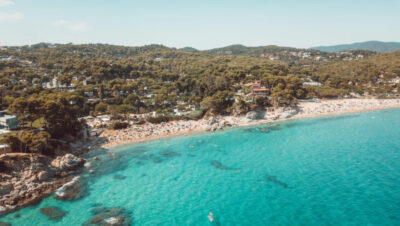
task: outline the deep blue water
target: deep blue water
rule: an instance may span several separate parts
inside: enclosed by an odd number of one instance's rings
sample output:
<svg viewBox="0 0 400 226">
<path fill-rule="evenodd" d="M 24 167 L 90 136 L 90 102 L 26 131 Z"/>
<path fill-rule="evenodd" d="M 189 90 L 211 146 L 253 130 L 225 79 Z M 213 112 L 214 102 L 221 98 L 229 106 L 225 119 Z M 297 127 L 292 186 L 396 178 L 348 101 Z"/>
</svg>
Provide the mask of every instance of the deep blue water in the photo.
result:
<svg viewBox="0 0 400 226">
<path fill-rule="evenodd" d="M 131 216 L 135 225 L 334 225 L 400 225 L 400 109 L 396 109 L 330 117 L 297 120 L 245 128 L 237 128 L 215 133 L 209 133 L 149 142 L 90 153 L 91 157 L 98 155 L 100 161 L 92 161 L 93 173 L 83 174 L 89 185 L 89 193 L 81 200 L 70 202 L 60 201 L 50 197 L 42 201 L 39 205 L 26 208 L 0 219 L 16 225 L 80 225 L 91 217 L 93 206 L 122 207 L 131 212 Z M 40 213 L 40 209 L 48 206 L 56 206 L 68 212 L 61 221 L 51 221 L 44 215 Z M 210 224 L 207 216 L 210 211 L 214 214 L 215 222 Z M 15 218 L 16 213 L 20 214 L 21 218 Z"/>
</svg>

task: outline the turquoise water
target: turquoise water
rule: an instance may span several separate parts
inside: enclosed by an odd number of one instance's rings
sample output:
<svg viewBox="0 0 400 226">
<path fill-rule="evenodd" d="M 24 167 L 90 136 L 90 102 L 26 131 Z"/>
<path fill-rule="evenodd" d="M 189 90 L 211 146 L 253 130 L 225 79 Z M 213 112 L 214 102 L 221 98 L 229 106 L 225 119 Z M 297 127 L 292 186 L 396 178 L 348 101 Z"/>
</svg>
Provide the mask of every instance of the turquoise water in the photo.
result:
<svg viewBox="0 0 400 226">
<path fill-rule="evenodd" d="M 214 133 L 194 135 L 121 147 L 114 150 L 103 150 L 90 153 L 92 158 L 96 154 L 101 159 L 92 163 L 93 174 L 85 174 L 89 185 L 89 193 L 81 200 L 70 202 L 60 201 L 50 197 L 42 201 L 39 205 L 26 208 L 16 212 L 22 216 L 15 219 L 15 213 L 10 214 L 0 220 L 9 222 L 15 225 L 80 225 L 94 215 L 90 212 L 93 206 L 122 207 L 130 211 L 135 225 L 212 225 L 206 217 L 210 211 L 214 214 L 216 225 L 400 225 L 400 109 L 388 110 L 347 115 L 290 121 L 277 124 L 235 129 Z M 41 207 L 56 206 L 68 212 L 61 221 L 50 221 L 39 212 Z"/>
</svg>

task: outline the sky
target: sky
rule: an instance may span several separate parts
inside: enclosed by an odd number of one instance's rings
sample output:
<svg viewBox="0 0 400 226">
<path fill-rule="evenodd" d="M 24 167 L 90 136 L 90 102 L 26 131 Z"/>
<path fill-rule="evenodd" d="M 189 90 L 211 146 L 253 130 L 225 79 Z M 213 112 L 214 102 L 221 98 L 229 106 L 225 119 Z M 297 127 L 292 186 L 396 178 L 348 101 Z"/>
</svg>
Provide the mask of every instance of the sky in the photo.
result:
<svg viewBox="0 0 400 226">
<path fill-rule="evenodd" d="M 139 46 L 151 44 L 159 44 L 179 48 L 188 46 L 203 50 L 237 44 L 249 46 L 275 45 L 302 48 L 324 45 L 341 44 L 372 40 L 400 42 L 400 0 L 254 0 L 140 0 L 0 0 L 0 46 L 9 45 L 27 45 L 41 42 L 60 43 L 102 43 L 132 46 Z"/>
</svg>

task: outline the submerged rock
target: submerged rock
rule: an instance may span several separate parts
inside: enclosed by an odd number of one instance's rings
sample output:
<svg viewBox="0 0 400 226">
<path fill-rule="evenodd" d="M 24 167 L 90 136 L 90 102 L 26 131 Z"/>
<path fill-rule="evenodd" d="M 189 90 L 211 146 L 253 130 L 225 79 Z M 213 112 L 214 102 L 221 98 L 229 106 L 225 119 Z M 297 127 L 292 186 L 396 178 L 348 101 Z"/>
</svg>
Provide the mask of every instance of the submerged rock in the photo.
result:
<svg viewBox="0 0 400 226">
<path fill-rule="evenodd" d="M 86 195 L 87 189 L 87 183 L 85 179 L 80 176 L 76 176 L 69 182 L 63 185 L 63 186 L 56 190 L 54 198 L 56 199 L 70 201 L 77 200 L 84 197 Z"/>
<path fill-rule="evenodd" d="M 179 156 L 180 154 L 177 153 L 172 151 L 163 151 L 159 153 L 161 154 L 159 155 L 161 155 L 168 158 Z"/>
<path fill-rule="evenodd" d="M 266 175 L 265 178 L 269 181 L 276 184 L 281 186 L 285 188 L 292 188 L 289 185 L 281 181 L 280 181 L 275 177 L 270 175 Z"/>
<path fill-rule="evenodd" d="M 81 158 L 75 156 L 71 154 L 67 154 L 61 157 L 58 157 L 51 162 L 51 165 L 54 167 L 59 169 L 63 171 L 70 170 L 75 170 L 83 166 L 85 162 L 85 160 Z"/>
<path fill-rule="evenodd" d="M 151 154 L 148 156 L 149 159 L 155 163 L 159 163 L 163 162 L 163 159 L 155 155 Z"/>
<path fill-rule="evenodd" d="M 125 209 L 120 207 L 108 208 L 102 207 L 104 208 L 95 208 L 91 211 L 94 215 L 94 216 L 86 221 L 83 225 L 86 226 L 103 225 L 101 226 L 111 225 L 126 226 L 131 225 L 133 220 L 131 217 L 131 211 L 129 211 Z"/>
<path fill-rule="evenodd" d="M 94 207 L 98 207 L 103 205 L 100 203 L 94 203 L 90 206 Z"/>
<path fill-rule="evenodd" d="M 118 180 L 122 180 L 126 179 L 126 176 L 120 175 L 117 174 L 116 176 L 115 174 L 113 178 Z"/>
<path fill-rule="evenodd" d="M 220 162 L 216 160 L 212 160 L 211 163 L 213 166 L 219 169 L 226 170 L 238 170 L 230 167 L 228 167 L 224 165 Z"/>
<path fill-rule="evenodd" d="M 5 222 L 0 222 L 0 226 L 11 226 L 11 223 Z"/>
<path fill-rule="evenodd" d="M 59 207 L 52 206 L 50 207 L 43 208 L 39 211 L 43 214 L 46 215 L 49 219 L 50 220 L 54 221 L 58 221 L 62 219 L 67 213 L 67 212 L 59 208 Z"/>
</svg>

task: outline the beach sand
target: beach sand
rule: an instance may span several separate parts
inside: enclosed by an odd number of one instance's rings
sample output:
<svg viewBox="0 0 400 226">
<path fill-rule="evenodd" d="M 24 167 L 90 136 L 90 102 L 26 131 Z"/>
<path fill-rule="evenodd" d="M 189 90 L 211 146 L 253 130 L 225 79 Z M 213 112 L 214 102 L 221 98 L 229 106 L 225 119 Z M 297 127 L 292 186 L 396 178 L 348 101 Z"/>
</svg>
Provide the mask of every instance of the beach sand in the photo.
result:
<svg viewBox="0 0 400 226">
<path fill-rule="evenodd" d="M 225 116 L 217 118 L 217 122 L 224 121 L 228 124 L 234 127 L 241 126 L 248 126 L 292 119 L 296 119 L 350 113 L 396 108 L 400 108 L 400 99 L 338 99 L 334 100 L 322 100 L 319 102 L 300 102 L 298 105 L 298 111 L 294 113 L 292 109 L 289 112 L 284 109 L 279 109 L 273 112 L 267 112 L 265 119 L 255 120 L 250 120 L 243 116 L 236 117 L 234 116 Z M 99 146 L 97 146 L 91 149 L 104 148 L 108 148 L 123 144 L 141 142 L 168 138 L 174 136 L 181 136 L 208 131 L 210 126 L 210 119 L 202 119 L 197 121 L 189 120 L 173 121 L 161 124 L 156 124 L 146 123 L 142 125 L 133 125 L 127 129 L 119 130 L 110 130 L 106 129 L 99 137 L 106 141 Z"/>
</svg>

